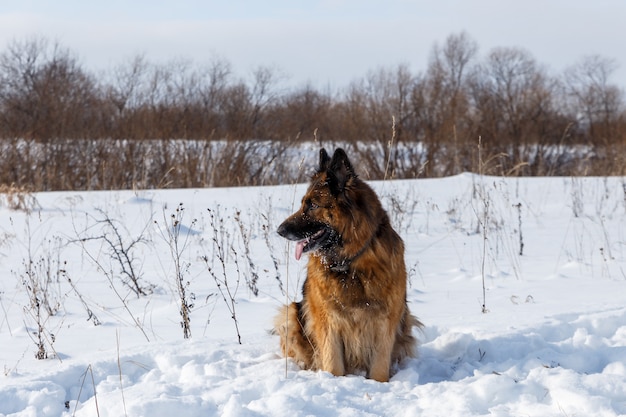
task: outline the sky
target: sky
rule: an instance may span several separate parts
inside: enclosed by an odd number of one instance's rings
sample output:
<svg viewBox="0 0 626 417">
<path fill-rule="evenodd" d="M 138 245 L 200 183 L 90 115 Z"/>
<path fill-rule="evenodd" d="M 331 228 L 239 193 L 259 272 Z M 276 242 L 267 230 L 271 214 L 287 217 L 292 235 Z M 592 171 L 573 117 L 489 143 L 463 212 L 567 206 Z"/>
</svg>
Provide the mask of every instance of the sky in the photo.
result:
<svg viewBox="0 0 626 417">
<path fill-rule="evenodd" d="M 418 73 L 425 70 L 434 45 L 443 45 L 449 35 L 465 32 L 479 45 L 479 56 L 485 56 L 493 47 L 513 47 L 525 49 L 550 71 L 556 74 L 592 54 L 615 60 L 617 66 L 611 81 L 626 89 L 626 49 L 622 46 L 626 35 L 626 0 L 527 0 L 523 2 L 504 0 L 384 0 L 257 0 L 181 0 L 177 1 L 115 0 L 100 1 L 68 0 L 1 0 L 0 10 L 0 52 L 10 41 L 42 37 L 58 42 L 72 51 L 88 69 L 105 70 L 128 61 L 135 55 L 142 54 L 148 59 L 157 62 L 183 58 L 198 63 L 209 62 L 217 58 L 230 62 L 234 71 L 244 77 L 260 66 L 275 68 L 290 84 L 341 87 L 381 67 L 391 68 L 401 64 Z"/>
</svg>

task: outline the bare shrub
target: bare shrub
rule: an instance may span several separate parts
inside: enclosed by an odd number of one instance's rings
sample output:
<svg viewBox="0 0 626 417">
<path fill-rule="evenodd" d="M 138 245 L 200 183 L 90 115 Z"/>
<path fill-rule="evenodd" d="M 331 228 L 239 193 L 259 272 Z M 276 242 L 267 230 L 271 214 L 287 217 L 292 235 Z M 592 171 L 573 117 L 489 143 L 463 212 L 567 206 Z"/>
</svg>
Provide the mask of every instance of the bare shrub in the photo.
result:
<svg viewBox="0 0 626 417">
<path fill-rule="evenodd" d="M 122 222 L 113 219 L 101 209 L 95 209 L 102 216 L 99 218 L 94 218 L 95 224 L 92 226 L 101 228 L 98 233 L 91 235 L 85 235 L 80 238 L 82 242 L 93 241 L 100 241 L 104 243 L 110 257 L 112 266 L 111 272 L 114 264 L 121 282 L 134 293 L 137 297 L 144 296 L 152 293 L 154 285 L 144 283 L 143 276 L 135 252 L 137 246 L 148 242 L 146 235 L 146 231 L 151 222 L 147 223 L 142 230 L 136 237 L 132 237 Z"/>
<path fill-rule="evenodd" d="M 102 228 L 95 234 L 91 234 L 91 229 L 94 225 L 87 225 L 86 230 L 78 231 L 74 222 L 73 225 L 76 238 L 69 241 L 80 246 L 81 250 L 106 278 L 110 287 L 136 326 L 148 342 L 150 340 L 140 319 L 134 315 L 128 304 L 128 296 L 133 293 L 138 297 L 151 293 L 152 285 L 144 285 L 140 275 L 137 271 L 133 251 L 136 245 L 145 241 L 144 233 L 146 228 L 135 238 L 130 238 L 129 243 L 125 240 L 120 231 L 122 224 L 110 218 L 107 213 L 100 211 L 103 217 L 95 220 L 95 226 Z M 109 257 L 103 260 L 101 255 L 88 246 L 88 242 L 98 242 L 105 245 L 109 251 Z M 128 291 L 124 293 L 119 290 L 117 281 L 121 282 Z"/>
</svg>

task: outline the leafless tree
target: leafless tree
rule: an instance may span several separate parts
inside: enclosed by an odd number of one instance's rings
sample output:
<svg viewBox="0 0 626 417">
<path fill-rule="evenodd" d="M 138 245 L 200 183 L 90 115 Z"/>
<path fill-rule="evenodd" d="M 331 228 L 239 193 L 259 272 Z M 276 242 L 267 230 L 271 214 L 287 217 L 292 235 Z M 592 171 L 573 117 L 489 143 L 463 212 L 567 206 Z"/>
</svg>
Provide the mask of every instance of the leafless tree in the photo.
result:
<svg viewBox="0 0 626 417">
<path fill-rule="evenodd" d="M 496 153 L 507 154 L 507 159 L 498 161 L 500 173 L 511 173 L 519 167 L 531 165 L 528 156 L 533 153 L 533 149 L 540 149 L 547 144 L 556 142 L 560 139 L 562 132 L 560 125 L 556 127 L 550 123 L 550 118 L 558 115 L 554 107 L 555 89 L 556 84 L 543 67 L 539 65 L 529 52 L 518 48 L 497 48 L 492 51 L 473 77 L 472 93 L 480 123 L 483 127 L 482 138 L 486 149 L 492 149 L 491 155 L 487 155 L 487 160 Z"/>
<path fill-rule="evenodd" d="M 616 65 L 613 60 L 597 56 L 586 57 L 558 76 L 550 73 L 527 51 L 517 48 L 496 48 L 479 60 L 477 43 L 464 31 L 435 44 L 424 72 L 415 72 L 406 64 L 376 68 L 342 88 L 318 88 L 310 84 L 299 87 L 283 88 L 284 75 L 274 66 L 258 66 L 245 77 L 237 76 L 229 62 L 218 56 L 201 65 L 182 57 L 157 64 L 138 54 L 107 72 L 91 73 L 82 68 L 78 59 L 68 50 L 41 37 L 11 42 L 0 55 L 0 184 L 31 190 L 191 187 L 264 184 L 295 181 L 294 164 L 278 163 L 294 143 L 315 140 L 318 144 L 331 147 L 339 143 L 355 155 L 365 179 L 429 177 L 481 170 L 486 174 L 523 175 L 562 175 L 619 173 L 626 169 L 626 140 L 626 113 L 623 90 L 610 81 Z M 481 137 L 485 164 L 479 164 L 475 145 Z M 577 144 L 588 144 L 586 155 L 567 152 Z"/>
<path fill-rule="evenodd" d="M 419 129 L 417 134 L 426 144 L 427 160 L 433 162 L 426 168 L 429 173 L 433 169 L 444 167 L 445 172 L 454 173 L 469 169 L 471 162 L 466 158 L 463 162 L 462 151 L 467 148 L 466 141 L 474 141 L 469 132 L 470 127 L 468 119 L 469 107 L 467 79 L 478 51 L 478 46 L 465 32 L 449 36 L 442 47 L 435 45 L 431 54 L 430 62 L 425 75 L 421 77 L 412 93 L 412 102 Z M 441 152 L 445 152 L 451 142 L 454 158 L 440 157 Z"/>
<path fill-rule="evenodd" d="M 63 139 L 80 137 L 80 129 L 99 124 L 97 112 L 93 110 L 97 105 L 98 100 L 95 83 L 91 76 L 82 70 L 78 62 L 67 49 L 62 48 L 58 43 L 51 44 L 43 38 L 35 38 L 24 41 L 12 41 L 0 58 L 0 99 L 2 103 L 2 120 L 4 127 L 13 135 L 45 141 L 52 139 Z"/>
<path fill-rule="evenodd" d="M 623 91 L 610 82 L 610 77 L 618 67 L 614 60 L 595 55 L 584 58 L 579 62 L 565 71 L 564 81 L 570 101 L 571 110 L 582 124 L 587 128 L 589 137 L 599 139 L 605 142 L 611 140 L 617 132 L 611 132 L 610 127 L 624 110 L 623 101 Z"/>
</svg>

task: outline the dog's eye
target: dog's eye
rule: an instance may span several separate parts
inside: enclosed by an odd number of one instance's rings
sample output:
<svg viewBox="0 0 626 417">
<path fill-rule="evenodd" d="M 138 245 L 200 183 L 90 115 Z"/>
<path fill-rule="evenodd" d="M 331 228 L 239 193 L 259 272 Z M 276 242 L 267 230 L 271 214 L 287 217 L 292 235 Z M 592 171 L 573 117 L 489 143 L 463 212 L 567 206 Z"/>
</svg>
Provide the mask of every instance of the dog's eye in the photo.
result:
<svg viewBox="0 0 626 417">
<path fill-rule="evenodd" d="M 307 210 L 313 210 L 319 208 L 319 205 L 314 202 L 310 200 L 306 200 Z"/>
</svg>

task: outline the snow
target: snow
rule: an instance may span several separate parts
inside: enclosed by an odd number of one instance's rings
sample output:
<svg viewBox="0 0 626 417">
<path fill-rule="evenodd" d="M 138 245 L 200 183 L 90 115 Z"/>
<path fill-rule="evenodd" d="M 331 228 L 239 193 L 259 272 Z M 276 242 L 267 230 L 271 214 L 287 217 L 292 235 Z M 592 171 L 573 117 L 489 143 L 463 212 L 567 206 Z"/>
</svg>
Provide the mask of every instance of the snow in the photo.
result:
<svg viewBox="0 0 626 417">
<path fill-rule="evenodd" d="M 466 174 L 442 179 L 372 182 L 406 244 L 406 261 L 410 279 L 408 299 L 411 310 L 426 324 L 420 338 L 419 357 L 401 363 L 389 383 L 379 383 L 355 374 L 339 378 L 325 372 L 304 371 L 280 356 L 277 337 L 270 334 L 274 314 L 283 302 L 299 298 L 306 260 L 294 261 L 292 245 L 274 233 L 277 226 L 298 204 L 306 184 L 252 188 L 34 193 L 30 212 L 10 209 L 0 195 L 0 416 L 267 416 L 618 416 L 626 413 L 626 178 L 496 178 Z M 122 265 L 113 258 L 114 233 L 106 219 L 115 225 L 146 295 L 138 297 L 123 281 Z M 44 286 L 53 314 L 42 313 L 40 332 L 28 292 L 35 285 Z M 178 275 L 191 309 L 190 339 L 183 339 Z M 35 359 L 37 334 L 41 332 L 47 359 Z M 172 246 L 171 232 L 179 230 L 178 246 Z M 231 305 L 224 278 L 236 303 Z M 251 280 L 257 275 L 258 296 Z M 483 312 L 483 269 L 486 299 Z M 234 314 L 242 341 L 239 345 Z"/>
</svg>

